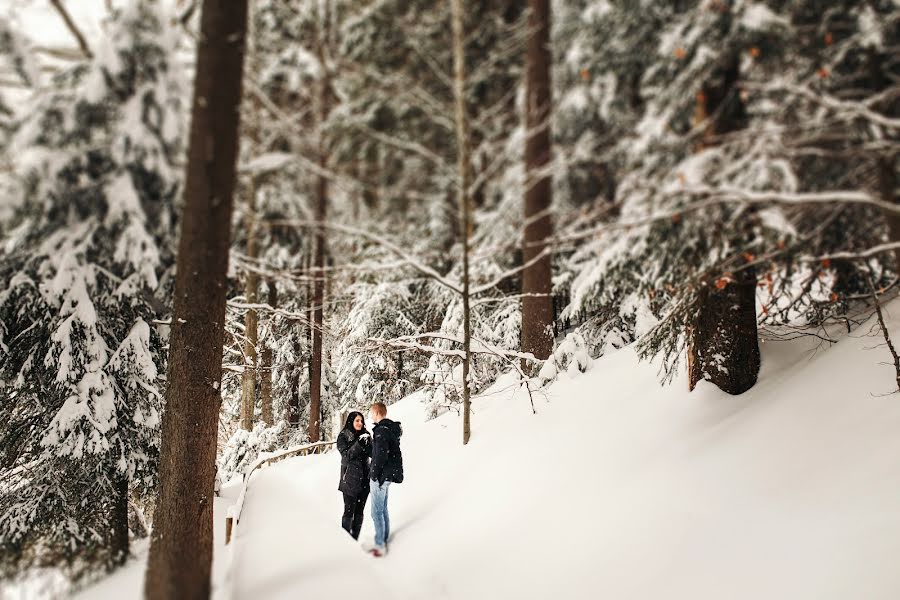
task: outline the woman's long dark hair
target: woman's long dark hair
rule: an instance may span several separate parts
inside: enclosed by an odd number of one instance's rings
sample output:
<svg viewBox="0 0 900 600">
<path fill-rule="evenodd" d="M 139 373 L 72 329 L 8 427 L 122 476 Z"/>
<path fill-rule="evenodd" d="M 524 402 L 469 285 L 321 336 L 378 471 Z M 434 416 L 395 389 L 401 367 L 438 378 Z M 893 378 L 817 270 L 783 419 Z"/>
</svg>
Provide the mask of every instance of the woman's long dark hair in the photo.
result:
<svg viewBox="0 0 900 600">
<path fill-rule="evenodd" d="M 344 430 L 349 430 L 354 436 L 358 436 L 367 431 L 365 427 L 365 419 L 364 415 L 360 412 L 356 411 L 351 411 L 348 416 L 344 426 Z M 363 420 L 363 427 L 358 433 L 353 426 L 353 423 L 357 415 Z"/>
</svg>

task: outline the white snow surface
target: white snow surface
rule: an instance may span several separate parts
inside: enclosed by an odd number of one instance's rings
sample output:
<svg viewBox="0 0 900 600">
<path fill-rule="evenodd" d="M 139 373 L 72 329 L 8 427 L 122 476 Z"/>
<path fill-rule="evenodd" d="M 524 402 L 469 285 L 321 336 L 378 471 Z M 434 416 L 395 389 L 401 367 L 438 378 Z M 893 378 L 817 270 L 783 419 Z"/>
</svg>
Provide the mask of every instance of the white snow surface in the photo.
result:
<svg viewBox="0 0 900 600">
<path fill-rule="evenodd" d="M 339 454 L 287 460 L 258 473 L 250 488 L 235 541 L 230 588 L 236 599 L 312 597 L 333 592 L 356 580 L 378 598 L 506 598 L 759 599 L 900 598 L 900 435 L 900 400 L 888 395 L 894 378 L 879 338 L 852 336 L 830 349 L 815 351 L 811 341 L 763 344 L 764 362 L 759 384 L 745 396 L 730 397 L 708 384 L 689 394 L 684 379 L 660 389 L 655 366 L 639 362 L 630 347 L 603 357 L 584 375 L 563 374 L 544 396 L 536 399 L 537 415 L 532 414 L 526 394 L 507 376 L 474 404 L 472 441 L 462 447 L 460 419 L 453 412 L 426 423 L 416 394 L 389 408 L 389 415 L 402 422 L 406 482 L 391 487 L 389 503 L 393 536 L 385 559 L 370 558 L 339 526 L 342 503 L 337 489 Z M 361 540 L 372 543 L 368 508 Z M 894 335 L 900 337 L 900 321 L 893 321 Z"/>
<path fill-rule="evenodd" d="M 460 418 L 452 412 L 427 422 L 418 392 L 389 408 L 389 416 L 402 422 L 406 482 L 390 487 L 391 540 L 386 558 L 372 559 L 340 527 L 339 454 L 287 459 L 254 474 L 232 545 L 225 552 L 231 564 L 228 575 L 215 583 L 216 595 L 251 600 L 322 597 L 354 589 L 380 599 L 467 598 L 760 599 L 897 599 L 900 589 L 900 397 L 890 394 L 894 372 L 880 337 L 867 337 L 870 323 L 829 349 L 809 339 L 763 344 L 763 366 L 758 385 L 738 398 L 703 383 L 691 394 L 683 378 L 660 388 L 655 364 L 639 363 L 631 347 L 598 358 L 585 374 L 567 372 L 535 398 L 536 416 L 525 393 L 509 375 L 473 403 L 472 440 L 463 448 Z M 371 543 L 373 533 L 368 506 L 361 541 Z M 888 319 L 895 339 L 900 339 L 900 320 Z M 139 589 L 119 588 L 120 597 L 138 597 Z M 900 313 L 900 302 L 893 302 L 887 312 Z"/>
</svg>

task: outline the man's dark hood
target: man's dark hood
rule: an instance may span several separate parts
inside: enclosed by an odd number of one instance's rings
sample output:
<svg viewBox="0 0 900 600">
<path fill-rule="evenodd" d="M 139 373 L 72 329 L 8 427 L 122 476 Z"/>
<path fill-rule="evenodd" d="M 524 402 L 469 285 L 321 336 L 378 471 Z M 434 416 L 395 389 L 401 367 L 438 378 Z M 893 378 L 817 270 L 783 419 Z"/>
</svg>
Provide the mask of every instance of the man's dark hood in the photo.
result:
<svg viewBox="0 0 900 600">
<path fill-rule="evenodd" d="M 387 427 L 395 438 L 399 440 L 402 435 L 402 429 L 400 421 L 394 421 L 387 418 L 383 418 L 375 427 Z"/>
</svg>

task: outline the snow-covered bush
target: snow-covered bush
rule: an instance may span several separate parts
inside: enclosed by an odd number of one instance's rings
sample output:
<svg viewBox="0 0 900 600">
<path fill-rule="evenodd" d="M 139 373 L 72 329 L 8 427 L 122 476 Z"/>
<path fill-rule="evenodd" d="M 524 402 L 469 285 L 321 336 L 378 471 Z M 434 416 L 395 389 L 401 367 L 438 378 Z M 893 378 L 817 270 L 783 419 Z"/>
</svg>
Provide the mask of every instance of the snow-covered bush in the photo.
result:
<svg viewBox="0 0 900 600">
<path fill-rule="evenodd" d="M 269 428 L 263 422 L 256 423 L 252 431 L 237 429 L 222 449 L 217 464 L 216 484 L 217 488 L 238 475 L 245 473 L 246 469 L 263 453 L 269 453 L 306 443 L 308 439 L 306 431 L 290 427 L 285 421 L 281 420 Z"/>
<path fill-rule="evenodd" d="M 539 380 L 543 386 L 554 380 L 562 373 L 572 376 L 585 372 L 590 368 L 592 361 L 589 351 L 588 345 L 579 333 L 569 333 L 562 343 L 558 345 L 551 356 L 545 361 L 538 374 Z"/>
</svg>

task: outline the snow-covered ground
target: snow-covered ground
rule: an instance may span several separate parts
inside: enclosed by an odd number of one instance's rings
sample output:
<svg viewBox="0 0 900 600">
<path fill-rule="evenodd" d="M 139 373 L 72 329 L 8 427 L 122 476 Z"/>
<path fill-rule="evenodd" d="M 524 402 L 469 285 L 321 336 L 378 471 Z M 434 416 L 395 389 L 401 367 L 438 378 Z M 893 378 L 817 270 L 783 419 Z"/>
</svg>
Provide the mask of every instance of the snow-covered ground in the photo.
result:
<svg viewBox="0 0 900 600">
<path fill-rule="evenodd" d="M 861 333 L 815 353 L 812 340 L 763 344 L 764 363 L 759 385 L 741 397 L 729 397 L 708 384 L 689 394 L 683 379 L 660 389 L 654 366 L 638 362 L 630 348 L 598 360 L 588 373 L 559 381 L 536 401 L 537 415 L 532 414 L 527 396 L 506 378 L 475 404 L 472 441 L 462 448 L 460 419 L 452 414 L 426 423 L 415 395 L 390 408 L 390 416 L 402 420 L 406 482 L 391 488 L 390 507 L 394 537 L 386 559 L 370 559 L 339 526 L 342 503 L 337 488 L 339 457 L 336 453 L 285 461 L 260 472 L 252 484 L 233 549 L 234 568 L 226 585 L 240 599 L 308 597 L 361 587 L 383 598 L 686 598 L 897 599 L 900 592 L 900 396 L 890 394 L 894 375 L 880 337 L 861 337 Z M 371 523 L 367 519 L 361 537 L 371 542 Z M 894 320 L 893 332 L 900 340 L 900 321 Z"/>
<path fill-rule="evenodd" d="M 598 360 L 587 374 L 563 377 L 536 400 L 537 415 L 532 414 L 528 398 L 509 377 L 498 382 L 489 395 L 476 399 L 471 444 L 462 447 L 460 420 L 454 413 L 426 423 L 416 394 L 389 408 L 390 416 L 402 421 L 406 482 L 390 489 L 393 537 L 387 558 L 372 559 L 340 528 L 341 500 L 337 487 L 339 456 L 335 453 L 286 460 L 255 473 L 232 546 L 217 545 L 215 596 L 254 600 L 309 597 L 357 591 L 383 599 L 462 598 L 760 599 L 897 599 L 900 588 L 900 395 L 889 395 L 894 375 L 880 337 L 863 337 L 867 327 L 827 350 L 810 340 L 763 344 L 763 370 L 758 386 L 741 397 L 726 396 L 710 385 L 688 394 L 683 379 L 661 389 L 654 366 L 638 362 L 632 350 L 625 349 Z M 142 572 L 141 560 L 132 567 L 82 594 L 82 598 L 139 598 Z M 372 528 L 367 515 L 362 538 L 371 542 Z M 221 534 L 224 511 L 217 506 L 217 535 Z M 894 334 L 900 340 L 900 318 L 891 321 Z M 900 301 L 889 306 L 900 317 Z"/>
</svg>

